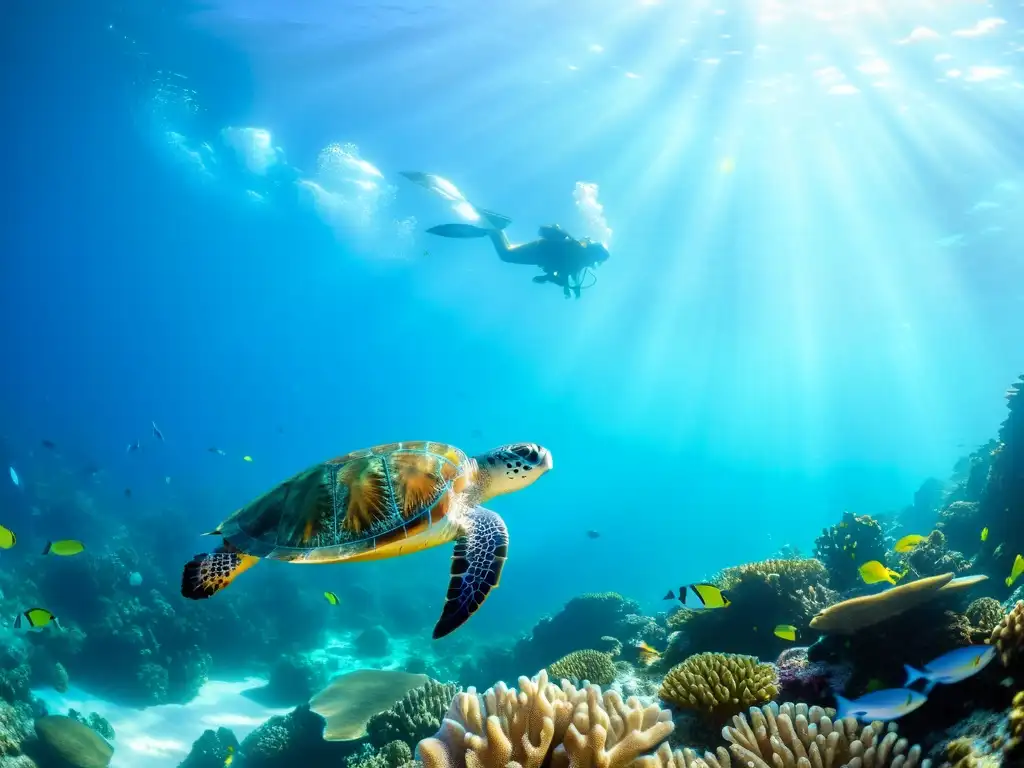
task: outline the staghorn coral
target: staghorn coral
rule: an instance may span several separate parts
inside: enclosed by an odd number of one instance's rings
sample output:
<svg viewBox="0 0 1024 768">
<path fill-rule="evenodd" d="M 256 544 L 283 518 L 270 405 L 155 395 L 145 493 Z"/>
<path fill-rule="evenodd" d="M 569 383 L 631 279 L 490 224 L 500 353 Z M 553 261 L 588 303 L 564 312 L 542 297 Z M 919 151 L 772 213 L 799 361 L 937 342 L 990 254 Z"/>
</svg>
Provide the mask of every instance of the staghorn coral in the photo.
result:
<svg viewBox="0 0 1024 768">
<path fill-rule="evenodd" d="M 366 728 L 370 743 L 377 748 L 382 748 L 387 744 L 398 740 L 412 746 L 437 731 L 453 698 L 462 690 L 460 686 L 429 680 L 424 684 L 408 692 L 388 710 L 374 715 L 368 720 Z"/>
<path fill-rule="evenodd" d="M 863 563 L 876 560 L 885 565 L 888 554 L 883 530 L 878 522 L 868 515 L 858 516 L 848 511 L 843 513 L 841 521 L 830 528 L 824 529 L 815 542 L 814 555 L 828 570 L 832 587 L 842 592 L 859 584 L 858 568 Z"/>
<path fill-rule="evenodd" d="M 592 650 L 583 650 L 573 652 L 553 663 L 546 669 L 553 679 L 567 679 L 577 684 L 581 681 L 585 681 L 602 686 L 610 685 L 616 677 L 616 669 L 610 654 Z"/>
<path fill-rule="evenodd" d="M 455 696 L 443 725 L 436 736 L 420 742 L 417 752 L 425 768 L 567 768 L 627 768 L 642 754 L 653 749 L 672 732 L 673 726 L 668 712 L 655 705 L 644 708 L 633 698 L 624 702 L 618 694 L 592 686 L 579 690 L 564 681 L 560 688 L 549 682 L 546 670 L 531 679 L 519 677 L 519 692 L 499 683 L 481 695 L 473 689 Z"/>
<path fill-rule="evenodd" d="M 704 653 L 692 656 L 670 670 L 663 681 L 659 694 L 662 699 L 683 708 L 696 710 L 713 716 L 730 715 L 752 705 L 768 702 L 778 694 L 778 680 L 774 668 L 768 664 L 761 664 L 756 657 L 728 654 Z"/>
<path fill-rule="evenodd" d="M 1002 620 L 992 631 L 988 643 L 996 646 L 997 652 L 1004 667 L 1011 667 L 1017 660 L 1024 642 L 1024 601 L 1018 601 Z"/>
<path fill-rule="evenodd" d="M 663 746 L 653 758 L 638 761 L 637 768 L 779 768 L 926 768 L 928 761 L 922 761 L 920 747 L 899 738 L 895 724 L 888 726 L 878 722 L 862 726 L 853 718 L 834 720 L 835 711 L 799 704 L 787 703 L 780 705 L 773 703 L 760 708 L 751 707 L 748 715 L 739 714 L 733 717 L 732 724 L 723 729 L 723 736 L 729 743 L 728 749 L 720 748 L 699 758 L 690 750 L 672 752 Z"/>
</svg>

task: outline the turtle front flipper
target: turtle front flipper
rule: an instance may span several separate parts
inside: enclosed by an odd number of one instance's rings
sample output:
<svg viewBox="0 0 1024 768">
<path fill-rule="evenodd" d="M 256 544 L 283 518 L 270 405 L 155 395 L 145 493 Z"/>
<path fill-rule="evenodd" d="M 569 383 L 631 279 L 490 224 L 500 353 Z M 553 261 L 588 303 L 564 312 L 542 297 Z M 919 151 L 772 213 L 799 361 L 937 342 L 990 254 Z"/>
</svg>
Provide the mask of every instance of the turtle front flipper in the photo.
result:
<svg viewBox="0 0 1024 768">
<path fill-rule="evenodd" d="M 196 600 L 208 598 L 226 587 L 240 574 L 256 563 L 259 558 L 242 553 L 227 546 L 222 546 L 210 553 L 200 553 L 184 566 L 182 578 L 181 594 L 187 598 Z"/>
<path fill-rule="evenodd" d="M 457 538 L 452 558 L 450 581 L 442 614 L 433 631 L 433 638 L 438 639 L 449 634 L 466 622 L 472 614 L 477 611 L 493 588 L 498 586 L 502 569 L 507 558 L 508 534 L 504 521 L 495 513 L 482 507 L 476 507 L 465 517 L 463 534 Z"/>
</svg>

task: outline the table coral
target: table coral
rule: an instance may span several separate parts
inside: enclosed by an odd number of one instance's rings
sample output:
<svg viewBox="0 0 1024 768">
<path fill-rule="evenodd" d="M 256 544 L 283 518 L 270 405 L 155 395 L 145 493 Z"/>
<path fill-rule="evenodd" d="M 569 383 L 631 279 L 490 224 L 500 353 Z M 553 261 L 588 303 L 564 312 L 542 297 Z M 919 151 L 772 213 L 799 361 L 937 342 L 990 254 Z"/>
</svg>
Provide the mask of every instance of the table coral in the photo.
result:
<svg viewBox="0 0 1024 768">
<path fill-rule="evenodd" d="M 778 694 L 778 681 L 776 671 L 771 665 L 760 663 L 756 657 L 739 655 L 710 653 L 702 653 L 693 656 L 671 669 L 663 681 L 659 695 L 663 700 L 683 708 L 692 709 L 711 715 L 731 715 L 752 705 L 768 702 Z"/>
<path fill-rule="evenodd" d="M 579 690 L 565 681 L 560 688 L 549 682 L 546 670 L 531 679 L 519 677 L 519 691 L 499 683 L 481 695 L 472 689 L 455 697 L 440 731 L 433 737 L 420 742 L 417 750 L 425 768 L 539 768 L 628 768 L 641 754 L 651 751 L 673 731 L 670 713 L 655 705 L 642 707 L 636 699 L 623 700 L 614 692 L 601 693 L 600 687 L 592 686 Z"/>
</svg>

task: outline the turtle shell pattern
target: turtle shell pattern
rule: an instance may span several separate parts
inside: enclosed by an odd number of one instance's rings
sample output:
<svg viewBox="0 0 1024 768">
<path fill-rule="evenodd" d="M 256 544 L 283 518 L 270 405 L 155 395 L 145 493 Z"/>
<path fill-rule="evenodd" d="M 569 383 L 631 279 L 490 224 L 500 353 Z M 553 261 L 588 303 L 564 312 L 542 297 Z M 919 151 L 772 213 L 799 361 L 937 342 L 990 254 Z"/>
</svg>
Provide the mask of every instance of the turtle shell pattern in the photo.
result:
<svg viewBox="0 0 1024 768">
<path fill-rule="evenodd" d="M 388 444 L 361 450 L 316 465 L 285 481 L 233 514 L 219 529 L 227 542 L 248 555 L 285 561 L 334 562 L 349 559 L 425 531 L 443 521 L 456 498 L 468 488 L 472 480 L 468 473 L 469 460 L 461 450 L 447 444 L 421 441 Z"/>
</svg>

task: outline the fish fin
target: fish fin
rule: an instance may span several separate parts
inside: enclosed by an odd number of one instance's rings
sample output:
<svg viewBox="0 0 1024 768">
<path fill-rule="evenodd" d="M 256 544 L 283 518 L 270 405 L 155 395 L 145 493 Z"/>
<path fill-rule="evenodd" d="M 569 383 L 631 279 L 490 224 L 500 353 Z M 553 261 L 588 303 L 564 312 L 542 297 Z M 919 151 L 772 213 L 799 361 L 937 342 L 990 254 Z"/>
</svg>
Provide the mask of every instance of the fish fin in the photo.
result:
<svg viewBox="0 0 1024 768">
<path fill-rule="evenodd" d="M 838 694 L 834 694 L 836 699 L 836 721 L 841 720 L 848 716 L 853 707 L 853 702 L 846 698 Z"/>
<path fill-rule="evenodd" d="M 481 216 L 486 219 L 493 228 L 500 231 L 508 227 L 511 223 L 511 219 L 505 216 L 486 209 L 474 207 L 474 210 Z"/>
<path fill-rule="evenodd" d="M 20 629 L 22 626 L 23 614 L 19 613 L 16 618 L 14 624 L 14 629 Z"/>
<path fill-rule="evenodd" d="M 42 555 L 48 555 L 50 552 L 52 545 L 53 541 L 48 541 L 45 546 L 42 552 Z"/>
<path fill-rule="evenodd" d="M 225 588 L 239 575 L 257 562 L 258 558 L 224 547 L 219 547 L 211 553 L 200 553 L 184 566 L 182 577 L 181 593 L 184 597 L 195 600 L 208 598 Z"/>
<path fill-rule="evenodd" d="M 203 533 L 200 535 L 206 536 L 210 536 L 221 535 L 221 530 L 219 525 L 218 527 L 208 532 Z"/>
<path fill-rule="evenodd" d="M 907 674 L 907 678 L 904 687 L 908 689 L 910 685 L 918 680 L 924 679 L 928 680 L 928 674 L 909 665 L 904 665 L 904 668 Z"/>
<path fill-rule="evenodd" d="M 59 619 L 55 616 L 54 616 L 52 620 L 53 625 L 59 630 L 63 632 L 64 628 L 60 623 Z"/>
<path fill-rule="evenodd" d="M 493 230 L 468 224 L 455 223 L 435 226 L 427 230 L 427 233 L 449 238 L 458 239 L 465 239 L 480 238 L 488 236 Z"/>
<path fill-rule="evenodd" d="M 938 683 L 938 680 L 930 680 L 921 692 L 926 696 L 929 695 Z"/>
<path fill-rule="evenodd" d="M 502 570 L 507 557 L 509 537 L 504 521 L 496 513 L 477 506 L 466 518 L 464 533 L 456 541 L 451 563 L 450 578 L 446 599 L 441 615 L 433 631 L 433 638 L 438 639 L 449 634 L 462 625 L 478 610 L 492 589 L 498 586 Z"/>
</svg>

